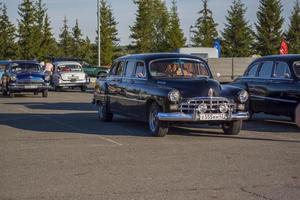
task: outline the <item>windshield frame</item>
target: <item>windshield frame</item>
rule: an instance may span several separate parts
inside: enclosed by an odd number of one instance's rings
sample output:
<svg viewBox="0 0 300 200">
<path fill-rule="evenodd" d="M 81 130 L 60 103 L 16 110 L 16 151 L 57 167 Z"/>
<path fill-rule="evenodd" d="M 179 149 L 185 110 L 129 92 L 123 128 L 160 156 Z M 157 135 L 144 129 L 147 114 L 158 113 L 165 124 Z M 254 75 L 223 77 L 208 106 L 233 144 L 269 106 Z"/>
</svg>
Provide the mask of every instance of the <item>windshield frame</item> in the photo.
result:
<svg viewBox="0 0 300 200">
<path fill-rule="evenodd" d="M 40 64 L 38 63 L 12 63 L 9 70 L 11 70 L 9 71 L 13 73 L 28 72 L 42 72 L 42 68 Z M 29 65 L 33 66 L 37 66 L 38 69 L 36 70 L 28 70 L 28 66 L 31 66 Z M 14 68 L 18 68 L 18 67 L 22 69 L 20 70 L 13 70 Z M 27 67 L 24 67 L 25 66 Z M 24 70 L 25 69 L 27 70 Z"/>
<path fill-rule="evenodd" d="M 181 58 L 183 57 L 177 58 L 168 57 L 166 58 L 162 58 L 151 60 L 148 64 L 148 68 L 147 66 L 149 73 L 150 77 L 151 77 L 154 79 L 162 79 L 166 78 L 177 79 L 182 79 L 199 78 L 212 78 L 212 74 L 208 65 L 206 62 L 200 59 L 186 58 Z M 208 73 L 207 77 L 206 75 L 188 76 L 183 75 L 185 74 L 174 76 L 160 76 L 162 77 L 157 76 L 153 76 L 151 72 L 151 64 L 158 61 L 163 61 L 165 60 L 170 60 L 179 61 L 180 65 L 181 72 L 183 72 L 183 64 L 185 64 L 181 61 L 191 61 L 201 63 L 205 68 Z"/>
</svg>

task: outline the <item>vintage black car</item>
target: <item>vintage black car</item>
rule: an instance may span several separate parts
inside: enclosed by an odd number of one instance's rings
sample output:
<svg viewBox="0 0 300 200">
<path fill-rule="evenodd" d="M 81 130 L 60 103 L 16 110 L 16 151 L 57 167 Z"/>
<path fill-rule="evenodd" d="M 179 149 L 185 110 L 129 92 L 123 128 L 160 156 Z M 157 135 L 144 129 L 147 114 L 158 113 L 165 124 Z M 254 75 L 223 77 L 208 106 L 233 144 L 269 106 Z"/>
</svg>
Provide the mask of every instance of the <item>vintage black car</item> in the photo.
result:
<svg viewBox="0 0 300 200">
<path fill-rule="evenodd" d="M 249 108 L 250 114 L 262 112 L 268 114 L 290 116 L 294 122 L 295 118 L 295 110 L 300 101 L 300 54 L 296 55 L 276 55 L 263 57 L 259 58 L 252 62 L 246 70 L 243 76 L 235 80 L 231 85 L 240 87 L 248 91 L 250 95 L 250 106 Z"/>
<path fill-rule="evenodd" d="M 248 113 L 246 110 L 248 98 L 248 94 L 245 90 L 231 86 L 222 86 L 213 78 L 207 62 L 198 57 L 189 55 L 174 53 L 158 53 L 156 54 L 141 54 L 125 56 L 115 60 L 107 78 L 99 78 L 96 83 L 94 97 L 94 103 L 98 105 L 98 114 L 100 119 L 104 121 L 111 121 L 114 113 L 128 116 L 138 120 L 148 121 L 151 132 L 156 136 L 165 136 L 168 132 L 168 127 L 174 123 L 201 123 L 222 125 L 223 131 L 227 134 L 238 134 L 242 126 L 242 120 L 248 119 Z"/>
<path fill-rule="evenodd" d="M 37 61 L 10 61 L 6 67 L 3 75 L 2 76 L 2 94 L 11 96 L 9 97 L 14 97 L 15 93 L 26 92 L 32 92 L 35 94 L 41 92 L 43 97 L 48 97 L 48 92 L 50 77 L 49 75 L 44 73 L 40 65 Z"/>
</svg>

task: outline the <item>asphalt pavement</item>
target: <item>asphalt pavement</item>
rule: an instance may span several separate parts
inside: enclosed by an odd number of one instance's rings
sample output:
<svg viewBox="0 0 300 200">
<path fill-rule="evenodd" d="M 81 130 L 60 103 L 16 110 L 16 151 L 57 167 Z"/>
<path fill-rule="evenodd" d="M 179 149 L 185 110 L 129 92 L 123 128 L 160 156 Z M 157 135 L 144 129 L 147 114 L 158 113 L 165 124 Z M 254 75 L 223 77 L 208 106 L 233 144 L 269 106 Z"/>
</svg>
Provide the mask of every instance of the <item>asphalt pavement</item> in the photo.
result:
<svg viewBox="0 0 300 200">
<path fill-rule="evenodd" d="M 48 98 L 43 98 L 32 94 L 18 95 L 14 98 L 0 97 L 0 200 L 35 200 L 53 199 L 57 200 L 106 199 L 123 199 L 127 200 L 162 199 L 178 200 L 189 199 L 253 200 L 257 199 L 270 200 L 300 200 L 300 129 L 287 118 L 261 115 L 256 115 L 253 121 L 245 122 L 241 133 L 236 136 L 223 135 L 221 128 L 204 126 L 180 126 L 172 127 L 169 135 L 163 138 L 156 138 L 151 136 L 146 124 L 116 115 L 111 123 L 100 122 L 97 118 L 96 108 L 91 104 L 92 98 L 92 91 L 84 92 L 70 90 L 63 92 L 50 92 Z"/>
</svg>

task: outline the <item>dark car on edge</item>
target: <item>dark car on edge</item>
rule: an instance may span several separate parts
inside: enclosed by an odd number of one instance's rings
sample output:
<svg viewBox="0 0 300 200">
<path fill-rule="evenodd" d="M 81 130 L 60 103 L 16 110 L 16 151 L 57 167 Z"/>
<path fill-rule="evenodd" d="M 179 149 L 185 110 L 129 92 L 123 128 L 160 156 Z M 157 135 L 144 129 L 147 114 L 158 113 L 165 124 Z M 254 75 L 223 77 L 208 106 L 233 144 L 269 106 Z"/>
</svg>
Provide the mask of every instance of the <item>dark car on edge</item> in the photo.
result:
<svg viewBox="0 0 300 200">
<path fill-rule="evenodd" d="M 242 126 L 242 120 L 248 119 L 248 113 L 246 109 L 248 100 L 248 94 L 245 90 L 231 86 L 222 86 L 213 78 L 207 62 L 198 57 L 189 55 L 174 53 L 158 53 L 154 54 L 141 54 L 124 56 L 115 60 L 109 74 L 106 78 L 99 78 L 96 82 L 94 97 L 94 102 L 97 106 L 99 119 L 103 121 L 111 121 L 114 114 L 121 114 L 139 120 L 148 121 L 150 131 L 156 136 L 165 136 L 168 132 L 169 126 L 175 123 L 203 123 L 208 124 L 221 125 L 225 134 L 238 134 Z"/>
<path fill-rule="evenodd" d="M 257 59 L 250 64 L 246 70 L 243 76 L 235 80 L 231 85 L 240 87 L 248 91 L 250 95 L 250 114 L 262 112 L 267 114 L 280 115 L 291 117 L 294 122 L 295 118 L 295 110 L 300 101 L 300 54 L 296 55 L 277 55 L 262 57 Z"/>
<path fill-rule="evenodd" d="M 35 94 L 41 92 L 43 97 L 48 97 L 48 92 L 50 77 L 49 75 L 44 73 L 40 65 L 37 61 L 10 61 L 6 67 L 3 75 L 2 76 L 2 95 L 8 95 L 14 97 L 15 93 L 28 92 L 32 92 Z"/>
</svg>

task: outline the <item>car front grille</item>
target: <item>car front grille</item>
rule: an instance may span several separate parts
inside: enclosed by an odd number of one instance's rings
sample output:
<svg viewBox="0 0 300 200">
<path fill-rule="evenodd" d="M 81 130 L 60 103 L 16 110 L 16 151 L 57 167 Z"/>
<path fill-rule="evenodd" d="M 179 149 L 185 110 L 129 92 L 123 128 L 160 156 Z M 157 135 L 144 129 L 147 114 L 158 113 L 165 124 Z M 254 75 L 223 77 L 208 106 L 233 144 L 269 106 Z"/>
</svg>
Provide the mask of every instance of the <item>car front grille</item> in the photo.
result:
<svg viewBox="0 0 300 200">
<path fill-rule="evenodd" d="M 35 80 L 29 79 L 25 79 L 23 80 L 18 80 L 17 83 L 20 84 L 42 84 L 45 82 L 42 80 Z"/>
<path fill-rule="evenodd" d="M 194 97 L 196 98 L 191 98 L 186 100 L 182 103 L 180 105 L 180 111 L 186 114 L 193 114 L 200 111 L 198 110 L 199 106 L 199 105 L 204 104 L 207 106 L 207 111 L 204 113 L 221 113 L 220 108 L 220 106 L 226 104 L 228 107 L 229 108 L 227 112 L 225 113 L 231 113 L 236 111 L 236 105 L 233 101 L 226 98 L 220 97 Z"/>
</svg>

